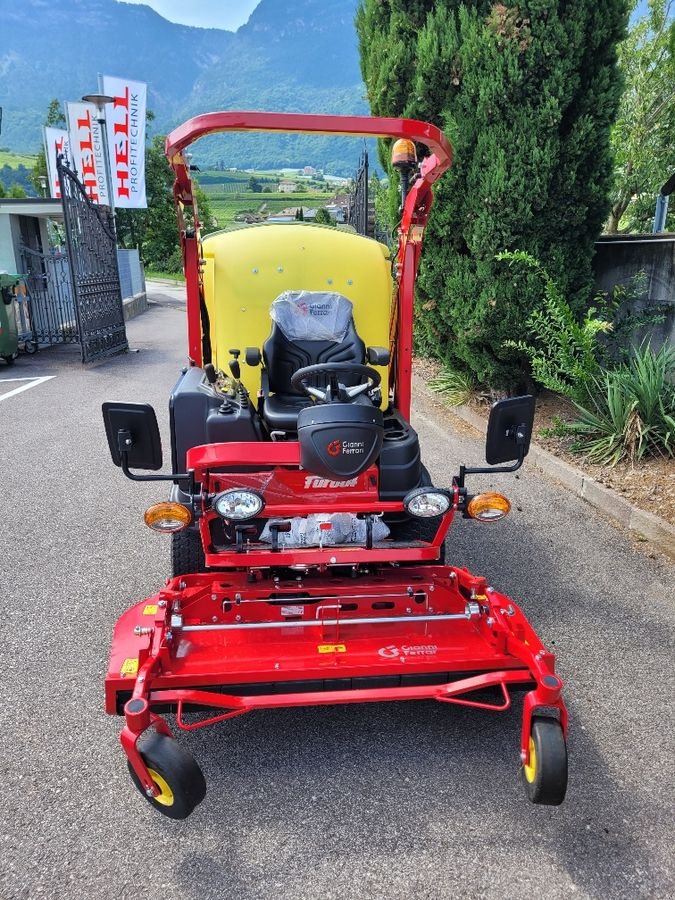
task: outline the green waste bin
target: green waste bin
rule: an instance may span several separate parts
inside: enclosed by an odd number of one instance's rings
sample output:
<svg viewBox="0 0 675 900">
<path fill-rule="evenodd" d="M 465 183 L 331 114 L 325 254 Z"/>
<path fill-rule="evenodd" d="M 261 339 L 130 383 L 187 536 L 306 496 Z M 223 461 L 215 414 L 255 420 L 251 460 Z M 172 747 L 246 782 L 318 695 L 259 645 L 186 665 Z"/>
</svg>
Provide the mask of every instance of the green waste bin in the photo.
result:
<svg viewBox="0 0 675 900">
<path fill-rule="evenodd" d="M 8 364 L 12 364 L 18 353 L 18 334 L 14 303 L 14 289 L 20 284 L 21 276 L 2 272 L 0 276 L 0 357 Z"/>
</svg>

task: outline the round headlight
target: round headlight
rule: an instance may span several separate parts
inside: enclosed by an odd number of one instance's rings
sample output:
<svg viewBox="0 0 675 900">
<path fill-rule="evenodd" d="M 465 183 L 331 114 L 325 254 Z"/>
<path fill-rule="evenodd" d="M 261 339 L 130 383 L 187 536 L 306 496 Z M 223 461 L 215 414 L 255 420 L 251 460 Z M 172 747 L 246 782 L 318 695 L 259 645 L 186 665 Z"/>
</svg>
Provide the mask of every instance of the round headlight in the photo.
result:
<svg viewBox="0 0 675 900">
<path fill-rule="evenodd" d="M 187 527 L 192 519 L 191 511 L 185 506 L 179 503 L 166 501 L 155 504 L 146 510 L 144 517 L 145 524 L 153 530 L 165 533 L 177 532 Z"/>
<path fill-rule="evenodd" d="M 490 522 L 497 521 L 506 516 L 509 512 L 511 508 L 511 504 L 507 498 L 501 494 L 490 492 L 477 495 L 471 499 L 467 507 L 467 514 L 472 518 L 478 521 L 485 522 Z"/>
<path fill-rule="evenodd" d="M 449 496 L 443 492 L 429 488 L 422 487 L 409 492 L 403 500 L 404 507 L 409 514 L 417 517 L 428 518 L 440 516 L 447 512 L 451 504 L 451 500 Z"/>
<path fill-rule="evenodd" d="M 235 521 L 242 521 L 256 517 L 262 510 L 264 506 L 264 499 L 256 492 L 244 489 L 229 489 L 216 496 L 213 504 L 216 511 L 223 518 Z"/>
</svg>

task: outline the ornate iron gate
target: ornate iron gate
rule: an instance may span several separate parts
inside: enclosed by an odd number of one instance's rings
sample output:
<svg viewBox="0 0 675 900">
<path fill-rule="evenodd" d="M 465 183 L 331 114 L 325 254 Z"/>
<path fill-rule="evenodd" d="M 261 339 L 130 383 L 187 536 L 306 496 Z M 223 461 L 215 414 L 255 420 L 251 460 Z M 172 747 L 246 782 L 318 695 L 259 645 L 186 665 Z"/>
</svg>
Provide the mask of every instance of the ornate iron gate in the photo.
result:
<svg viewBox="0 0 675 900">
<path fill-rule="evenodd" d="M 22 244 L 20 248 L 21 256 L 21 270 L 25 275 L 27 315 L 20 309 L 23 314 L 21 325 L 23 338 L 42 346 L 63 343 L 73 343 L 80 342 L 67 253 L 55 250 L 43 253 Z"/>
<path fill-rule="evenodd" d="M 369 222 L 368 171 L 369 167 L 368 160 L 368 153 L 364 149 L 359 163 L 359 167 L 355 176 L 355 186 L 349 210 L 349 224 L 353 226 L 358 233 L 365 236 L 369 236 Z"/>
<path fill-rule="evenodd" d="M 74 172 L 59 157 L 58 167 L 77 321 L 83 363 L 121 353 L 128 349 L 117 259 L 114 219 L 109 207 L 96 205 L 91 202 Z"/>
</svg>

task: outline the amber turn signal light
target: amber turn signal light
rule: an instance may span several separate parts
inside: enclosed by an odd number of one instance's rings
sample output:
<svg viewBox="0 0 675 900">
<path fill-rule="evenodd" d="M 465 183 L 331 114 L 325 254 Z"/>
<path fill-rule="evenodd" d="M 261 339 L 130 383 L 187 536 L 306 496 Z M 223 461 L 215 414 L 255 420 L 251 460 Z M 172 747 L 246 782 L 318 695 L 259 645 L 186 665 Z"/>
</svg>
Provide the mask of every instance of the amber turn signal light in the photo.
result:
<svg viewBox="0 0 675 900">
<path fill-rule="evenodd" d="M 510 512 L 511 505 L 508 499 L 499 493 L 489 492 L 477 495 L 471 499 L 467 507 L 467 512 L 468 516 L 481 522 L 492 522 L 500 520 Z"/>
<path fill-rule="evenodd" d="M 191 511 L 184 505 L 174 502 L 160 502 L 147 509 L 144 515 L 145 524 L 153 530 L 164 533 L 170 533 L 177 532 L 187 527 L 192 519 Z"/>
</svg>

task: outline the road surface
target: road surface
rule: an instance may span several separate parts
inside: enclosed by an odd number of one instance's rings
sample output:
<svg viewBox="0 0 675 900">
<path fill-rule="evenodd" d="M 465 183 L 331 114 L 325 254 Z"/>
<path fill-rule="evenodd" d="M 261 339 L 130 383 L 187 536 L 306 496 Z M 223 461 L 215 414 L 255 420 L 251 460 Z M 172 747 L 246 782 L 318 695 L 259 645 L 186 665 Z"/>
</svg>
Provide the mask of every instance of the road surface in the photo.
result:
<svg viewBox="0 0 675 900">
<path fill-rule="evenodd" d="M 557 652 L 570 712 L 570 780 L 568 798 L 561 808 L 532 807 L 525 799 L 518 774 L 519 709 L 497 715 L 431 703 L 263 711 L 179 737 L 201 763 L 209 786 L 206 800 L 186 822 L 172 822 L 153 812 L 132 787 L 118 740 L 120 721 L 102 713 L 102 684 L 113 623 L 126 606 L 155 591 L 168 573 L 168 539 L 150 532 L 141 521 L 145 507 L 165 495 L 162 488 L 128 482 L 109 460 L 100 414 L 102 400 L 149 401 L 159 412 L 167 449 L 167 397 L 184 360 L 185 328 L 181 289 L 160 287 L 149 312 L 128 324 L 129 341 L 136 352 L 84 369 L 75 348 L 44 351 L 0 372 L 2 378 L 48 379 L 3 399 L 13 386 L 0 381 L 0 448 L 3 478 L 0 571 L 5 606 L 0 624 L 0 752 L 3 774 L 0 790 L 0 897 L 5 898 L 219 898 L 291 900 L 385 898 L 666 898 L 674 895 L 675 783 L 673 728 L 674 566 L 638 547 L 581 501 L 525 466 L 520 476 L 488 476 L 473 484 L 495 484 L 511 497 L 515 511 L 502 523 L 490 526 L 458 520 L 449 535 L 449 560 L 470 567 L 521 603 L 545 643 Z M 425 459 L 437 484 L 449 484 L 460 462 L 482 463 L 481 441 L 422 391 L 418 391 L 414 423 L 420 432 Z"/>
</svg>

